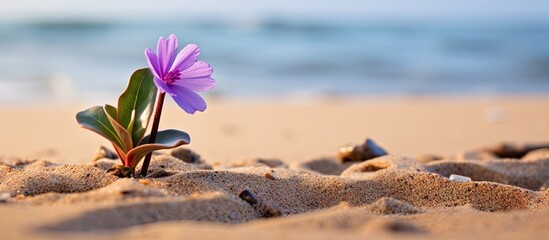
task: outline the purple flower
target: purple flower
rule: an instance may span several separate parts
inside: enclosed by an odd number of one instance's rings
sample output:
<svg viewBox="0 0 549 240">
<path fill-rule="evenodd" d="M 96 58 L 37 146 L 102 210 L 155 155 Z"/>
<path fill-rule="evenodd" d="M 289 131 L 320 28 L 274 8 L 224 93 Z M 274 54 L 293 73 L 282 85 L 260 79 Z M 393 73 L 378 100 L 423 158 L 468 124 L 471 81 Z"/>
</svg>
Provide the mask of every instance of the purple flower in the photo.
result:
<svg viewBox="0 0 549 240">
<path fill-rule="evenodd" d="M 157 55 L 149 48 L 145 49 L 145 54 L 152 72 L 155 77 L 154 82 L 161 92 L 165 92 L 172 96 L 176 103 L 189 114 L 193 114 L 197 111 L 204 111 L 206 108 L 206 104 L 203 98 L 195 92 L 208 91 L 215 86 L 216 82 L 211 76 L 213 72 L 212 68 L 206 62 L 196 60 L 200 52 L 198 45 L 192 44 L 185 46 L 177 55 L 178 47 L 178 41 L 176 36 L 173 34 L 166 39 L 160 36 L 157 47 Z"/>
</svg>

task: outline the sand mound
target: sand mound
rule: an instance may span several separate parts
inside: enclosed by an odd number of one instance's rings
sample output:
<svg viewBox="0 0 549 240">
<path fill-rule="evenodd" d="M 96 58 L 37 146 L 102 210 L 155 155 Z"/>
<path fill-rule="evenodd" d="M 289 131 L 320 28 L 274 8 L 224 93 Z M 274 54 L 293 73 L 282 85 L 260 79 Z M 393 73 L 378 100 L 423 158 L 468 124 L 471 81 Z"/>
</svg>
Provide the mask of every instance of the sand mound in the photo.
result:
<svg viewBox="0 0 549 240">
<path fill-rule="evenodd" d="M 139 201 L 146 198 L 156 198 L 169 196 L 165 190 L 149 187 L 146 180 L 126 179 L 118 179 L 111 184 L 104 187 L 93 190 L 87 192 L 67 194 L 57 193 L 52 192 L 27 198 L 26 201 L 35 204 L 53 204 L 57 205 L 72 204 L 108 203 Z"/>
<path fill-rule="evenodd" d="M 544 148 L 546 149 L 540 149 L 529 152 L 522 157 L 522 160 L 527 161 L 543 159 L 548 159 L 549 157 L 549 148 Z"/>
<path fill-rule="evenodd" d="M 403 215 L 414 214 L 423 212 L 423 210 L 412 205 L 399 200 L 387 197 L 383 197 L 367 207 L 371 212 L 378 214 L 385 215 L 398 214 Z"/>
<path fill-rule="evenodd" d="M 539 190 L 549 178 L 549 158 L 532 158 L 528 159 L 501 159 L 480 161 L 472 160 L 453 161 L 447 160 L 442 160 L 427 164 L 425 167 L 427 171 L 436 173 L 447 177 L 453 174 L 457 174 L 467 176 L 476 181 L 489 181 L 512 185 L 533 190 Z"/>
<path fill-rule="evenodd" d="M 409 209 L 402 212 L 396 209 L 403 210 L 402 206 L 405 205 L 415 208 L 413 206 L 390 198 L 382 198 L 374 203 L 365 207 L 361 207 L 355 208 L 347 206 L 338 206 L 331 208 L 312 212 L 308 214 L 295 215 L 290 216 L 283 220 L 274 220 L 266 222 L 252 222 L 244 225 L 248 227 L 258 228 L 262 230 L 275 229 L 299 229 L 308 231 L 323 230 L 333 230 L 342 231 L 339 233 L 347 233 L 351 231 L 374 232 L 386 231 L 396 233 L 420 233 L 424 231 L 421 228 L 410 223 L 400 220 L 388 218 L 379 219 L 377 215 L 399 214 L 403 215 L 408 214 L 412 214 L 412 212 L 406 213 Z M 391 202 L 390 205 L 385 203 Z M 386 211 L 388 209 L 392 210 Z"/>
<path fill-rule="evenodd" d="M 397 216 L 425 214 L 440 208 L 466 207 L 487 212 L 517 210 L 537 211 L 549 207 L 549 190 L 537 191 L 549 182 L 549 161 L 543 150 L 522 154 L 523 159 L 438 159 L 430 161 L 418 161 L 400 156 L 388 155 L 362 161 L 345 162 L 327 159 L 310 161 L 298 166 L 298 170 L 290 168 L 283 162 L 276 160 L 250 160 L 214 169 L 196 154 L 186 150 L 178 149 L 153 156 L 148 179 L 120 179 L 106 172 L 116 161 L 101 158 L 88 165 L 60 165 L 45 161 L 4 160 L 0 166 L 0 192 L 9 193 L 7 202 L 17 205 L 21 203 L 49 207 L 73 208 L 77 214 L 71 215 L 55 223 L 42 226 L 41 230 L 66 231 L 85 231 L 115 229 L 162 221 L 181 220 L 206 221 L 224 223 L 242 223 L 261 218 L 292 217 L 277 223 L 281 226 L 303 225 L 339 229 L 353 229 L 366 232 L 381 228 L 394 232 L 425 233 L 425 226 L 417 226 L 406 221 L 375 218 L 380 215 Z M 451 181 L 448 177 L 451 173 L 470 177 L 473 181 Z M 330 209 L 337 209 L 338 214 L 334 215 Z M 301 218 L 310 219 L 306 223 Z"/>
<path fill-rule="evenodd" d="M 341 177 L 356 177 L 363 178 L 373 176 L 380 170 L 391 171 L 406 171 L 417 172 L 421 171 L 422 167 L 414 160 L 409 158 L 394 156 L 388 155 L 390 156 L 385 156 L 374 159 L 357 164 L 351 166 L 341 173 Z"/>
<path fill-rule="evenodd" d="M 484 147 L 479 150 L 483 151 L 488 152 L 500 158 L 521 158 L 530 152 L 541 149 L 549 149 L 549 143 L 534 143 L 536 144 L 528 143 L 517 143 L 505 142 L 490 146 Z"/>
<path fill-rule="evenodd" d="M 170 155 L 157 155 L 153 157 L 150 163 L 148 171 L 150 173 L 161 170 L 168 170 L 172 171 L 183 172 L 202 169 L 213 169 L 209 164 L 201 162 L 194 162 L 190 163 L 178 158 L 174 157 Z M 141 169 L 140 166 L 135 169 L 139 173 Z"/>
<path fill-rule="evenodd" d="M 251 220 L 257 218 L 256 214 L 252 207 L 234 196 L 219 192 L 206 192 L 208 193 L 194 194 L 187 197 L 170 197 L 158 199 L 146 199 L 138 202 L 120 203 L 87 211 L 75 217 L 42 228 L 46 230 L 63 231 L 88 231 L 105 230 L 163 221 L 178 220 L 187 220 L 217 222 L 230 223 L 237 223 Z M 101 222 L 96 220 L 101 218 Z"/>
<path fill-rule="evenodd" d="M 67 193 L 78 192 L 83 192 L 102 187 L 114 182 L 117 178 L 93 166 L 65 165 L 57 166 L 44 161 L 37 161 L 24 165 L 17 165 L 13 167 L 8 166 L 7 172 L 5 167 L 1 177 L 0 192 L 7 192 L 14 196 L 20 194 L 25 195 L 33 195 L 51 192 Z"/>
<path fill-rule="evenodd" d="M 251 166 L 265 166 L 273 168 L 288 168 L 288 165 L 282 161 L 277 159 L 269 159 L 258 158 L 254 159 L 248 159 L 234 163 L 229 165 L 228 168 L 242 167 Z"/>
<path fill-rule="evenodd" d="M 297 166 L 297 169 L 307 172 L 326 175 L 339 175 L 346 169 L 357 162 L 348 162 L 342 163 L 336 159 L 330 158 L 321 158 L 319 159 L 315 159 L 301 164 Z"/>
</svg>

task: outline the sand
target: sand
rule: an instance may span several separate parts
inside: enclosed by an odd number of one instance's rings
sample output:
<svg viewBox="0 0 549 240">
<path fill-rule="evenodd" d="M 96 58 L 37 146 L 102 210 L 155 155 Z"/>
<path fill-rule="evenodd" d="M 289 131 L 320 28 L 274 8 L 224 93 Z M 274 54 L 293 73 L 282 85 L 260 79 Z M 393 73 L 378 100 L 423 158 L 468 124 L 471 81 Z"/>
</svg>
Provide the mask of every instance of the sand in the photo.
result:
<svg viewBox="0 0 549 240">
<path fill-rule="evenodd" d="M 192 145 L 154 154 L 147 178 L 138 179 L 118 178 L 105 171 L 119 162 L 106 158 L 93 160 L 95 151 L 103 141 L 92 134 L 73 127 L 73 106 L 59 106 L 47 109 L 25 108 L 0 110 L 3 125 L 18 126 L 6 128 L 9 139 L 1 141 L 0 174 L 0 231 L 3 239 L 115 238 L 156 239 L 281 239 L 349 239 L 456 238 L 541 239 L 549 234 L 549 101 L 539 96 L 507 99 L 407 99 L 347 100 L 335 99 L 301 102 L 222 103 L 214 101 L 207 112 L 194 118 L 169 110 L 161 125 L 177 128 L 185 124 L 193 139 Z M 20 118 L 32 116 L 42 120 L 21 130 Z M 372 144 L 362 145 L 368 137 L 388 154 L 372 154 Z M 448 178 L 453 174 L 469 177 L 471 181 L 453 181 Z M 32 139 L 29 131 L 39 133 Z"/>
</svg>

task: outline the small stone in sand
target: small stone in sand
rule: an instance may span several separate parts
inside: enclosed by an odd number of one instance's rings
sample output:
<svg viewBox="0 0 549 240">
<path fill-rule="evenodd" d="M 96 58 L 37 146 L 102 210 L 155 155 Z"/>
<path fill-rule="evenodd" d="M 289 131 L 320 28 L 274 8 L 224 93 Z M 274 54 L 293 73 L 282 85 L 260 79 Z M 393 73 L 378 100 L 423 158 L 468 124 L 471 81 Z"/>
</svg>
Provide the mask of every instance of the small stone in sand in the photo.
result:
<svg viewBox="0 0 549 240">
<path fill-rule="evenodd" d="M 449 177 L 450 180 L 454 182 L 470 182 L 472 181 L 471 178 L 468 177 L 455 174 L 451 174 Z"/>
<path fill-rule="evenodd" d="M 282 211 L 276 206 L 268 204 L 264 204 L 260 203 L 258 199 L 255 196 L 255 195 L 248 190 L 244 190 L 239 194 L 239 198 L 240 198 L 248 203 L 258 212 L 261 217 L 265 218 L 278 217 L 282 216 Z"/>
<path fill-rule="evenodd" d="M 370 139 L 366 139 L 365 143 L 361 145 L 352 146 L 346 147 L 340 149 L 338 157 L 341 162 L 360 161 L 364 161 L 385 155 L 387 155 L 387 153 L 384 149 L 377 145 L 374 141 Z"/>
<path fill-rule="evenodd" d="M 4 203 L 8 201 L 11 198 L 11 194 L 7 192 L 4 192 L 0 193 L 0 203 Z"/>
<path fill-rule="evenodd" d="M 276 180 L 276 179 L 270 172 L 266 172 L 264 175 L 265 177 L 272 180 Z"/>
<path fill-rule="evenodd" d="M 258 205 L 258 201 L 254 194 L 253 194 L 248 190 L 243 190 L 239 195 L 240 198 L 248 203 L 253 207 L 255 208 L 256 205 Z"/>
</svg>

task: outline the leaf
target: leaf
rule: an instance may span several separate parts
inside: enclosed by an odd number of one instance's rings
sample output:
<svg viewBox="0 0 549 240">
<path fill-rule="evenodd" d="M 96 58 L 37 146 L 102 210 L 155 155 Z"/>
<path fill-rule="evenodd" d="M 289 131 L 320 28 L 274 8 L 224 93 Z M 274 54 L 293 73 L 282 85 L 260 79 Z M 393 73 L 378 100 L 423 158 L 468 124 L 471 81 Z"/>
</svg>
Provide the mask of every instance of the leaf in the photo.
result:
<svg viewBox="0 0 549 240">
<path fill-rule="evenodd" d="M 115 150 L 123 164 L 123 166 L 129 166 L 128 161 L 127 163 L 127 158 L 126 154 L 121 148 L 114 144 L 113 145 L 113 146 Z"/>
<path fill-rule="evenodd" d="M 188 144 L 190 143 L 190 137 L 187 133 L 177 130 L 171 129 L 159 131 L 155 143 L 148 144 L 149 136 L 145 137 L 140 143 L 141 145 L 135 148 L 128 152 L 127 157 L 127 161 L 135 168 L 141 159 L 147 154 L 157 150 L 168 149 L 177 147 L 181 145 Z"/>
<path fill-rule="evenodd" d="M 143 137 L 147 128 L 152 112 L 157 92 L 157 88 L 154 83 L 152 74 L 148 68 L 144 68 L 135 71 L 131 76 L 126 90 L 121 94 L 118 100 L 118 104 L 117 121 L 131 134 L 133 146 L 136 146 Z"/>
<path fill-rule="evenodd" d="M 106 104 L 104 107 L 106 113 L 111 117 L 115 119 L 117 119 L 117 111 L 116 107 L 112 106 L 113 105 Z"/>
<path fill-rule="evenodd" d="M 94 106 L 88 109 L 77 113 L 75 118 L 81 127 L 87 129 L 96 133 L 102 136 L 116 145 L 121 148 L 123 148 L 122 140 L 119 137 L 117 132 L 114 128 L 109 120 L 107 115 L 103 107 L 99 106 Z"/>
<path fill-rule="evenodd" d="M 115 107 L 109 105 L 105 105 L 103 110 L 107 113 L 107 117 L 109 121 L 115 130 L 119 137 L 121 141 L 122 145 L 122 149 L 125 154 L 133 148 L 132 138 L 131 136 L 126 129 L 119 124 L 113 116 L 113 115 L 116 116 L 116 108 L 113 108 Z"/>
</svg>

